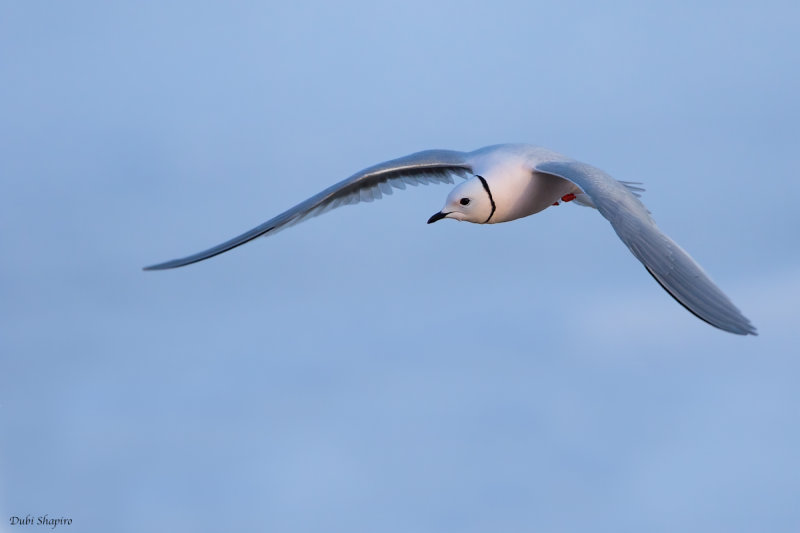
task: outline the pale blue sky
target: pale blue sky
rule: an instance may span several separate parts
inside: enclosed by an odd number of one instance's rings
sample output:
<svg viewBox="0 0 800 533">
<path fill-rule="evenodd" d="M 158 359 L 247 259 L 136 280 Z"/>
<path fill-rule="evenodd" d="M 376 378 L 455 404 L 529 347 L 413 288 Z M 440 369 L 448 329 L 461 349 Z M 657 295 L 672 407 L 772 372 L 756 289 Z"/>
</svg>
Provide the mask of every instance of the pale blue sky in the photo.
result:
<svg viewBox="0 0 800 533">
<path fill-rule="evenodd" d="M 797 2 L 602 2 L 298 2 L 0 2 L 0 14 L 0 507 L 0 531 L 10 531 L 8 516 L 71 516 L 69 531 L 472 532 L 795 532 L 800 530 L 800 391 L 800 263 L 797 165 L 800 80 Z M 694 256 L 760 330 L 760 337 L 743 338 L 719 331 L 694 318 L 660 289 L 595 210 L 566 205 L 514 223 L 489 226 L 424 221 L 442 206 L 448 186 L 411 189 L 374 203 L 343 208 L 201 264 L 169 272 L 141 272 L 141 266 L 198 251 L 247 229 L 365 166 L 426 148 L 472 149 L 501 142 L 537 143 L 601 167 L 619 179 L 645 182 L 645 202 L 662 228 Z"/>
</svg>

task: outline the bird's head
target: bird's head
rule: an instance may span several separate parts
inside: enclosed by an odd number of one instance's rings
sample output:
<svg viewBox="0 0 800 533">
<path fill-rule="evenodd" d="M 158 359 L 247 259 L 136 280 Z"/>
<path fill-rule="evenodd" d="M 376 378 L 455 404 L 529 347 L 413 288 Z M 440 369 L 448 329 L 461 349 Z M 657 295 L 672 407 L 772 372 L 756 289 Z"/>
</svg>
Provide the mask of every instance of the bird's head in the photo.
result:
<svg viewBox="0 0 800 533">
<path fill-rule="evenodd" d="M 448 218 L 482 224 L 489 222 L 495 210 L 495 205 L 488 186 L 484 178 L 480 176 L 474 176 L 465 182 L 457 185 L 450 193 L 442 210 L 429 218 L 428 224 L 435 222 L 444 218 Z"/>
</svg>

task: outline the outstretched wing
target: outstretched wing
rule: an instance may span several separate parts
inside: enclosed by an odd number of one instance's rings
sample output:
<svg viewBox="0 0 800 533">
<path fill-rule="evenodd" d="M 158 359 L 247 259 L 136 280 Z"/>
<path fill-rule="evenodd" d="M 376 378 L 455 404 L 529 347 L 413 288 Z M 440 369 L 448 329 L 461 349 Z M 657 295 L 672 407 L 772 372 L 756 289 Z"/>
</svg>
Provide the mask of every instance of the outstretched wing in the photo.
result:
<svg viewBox="0 0 800 533">
<path fill-rule="evenodd" d="M 318 215 L 342 205 L 354 204 L 362 201 L 369 202 L 381 198 L 383 194 L 392 194 L 393 188 L 404 189 L 407 184 L 412 185 L 435 183 L 453 183 L 453 176 L 467 177 L 473 172 L 463 152 L 444 150 L 428 150 L 379 164 L 365 169 L 317 194 L 262 224 L 230 240 L 204 251 L 185 257 L 146 267 L 143 270 L 161 270 L 179 267 L 204 260 L 232 249 L 264 235 L 274 233 L 308 218 Z"/>
<path fill-rule="evenodd" d="M 756 330 L 751 324 L 688 254 L 658 228 L 645 207 L 626 185 L 617 181 L 601 170 L 580 162 L 546 162 L 535 166 L 536 171 L 564 178 L 576 184 L 592 201 L 603 216 L 608 219 L 621 239 L 662 287 L 687 309 L 699 318 L 716 327 L 732 333 L 744 335 L 757 335 Z"/>
</svg>

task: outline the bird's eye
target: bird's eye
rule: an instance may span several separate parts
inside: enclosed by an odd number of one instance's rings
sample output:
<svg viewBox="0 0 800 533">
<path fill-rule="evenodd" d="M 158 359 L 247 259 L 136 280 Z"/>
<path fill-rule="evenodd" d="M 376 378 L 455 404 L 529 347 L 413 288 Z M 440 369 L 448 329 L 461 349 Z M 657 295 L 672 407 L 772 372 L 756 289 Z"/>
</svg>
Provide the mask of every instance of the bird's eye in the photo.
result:
<svg viewBox="0 0 800 533">
<path fill-rule="evenodd" d="M 460 204 L 465 206 L 470 204 L 470 199 L 465 197 L 460 199 Z"/>
</svg>

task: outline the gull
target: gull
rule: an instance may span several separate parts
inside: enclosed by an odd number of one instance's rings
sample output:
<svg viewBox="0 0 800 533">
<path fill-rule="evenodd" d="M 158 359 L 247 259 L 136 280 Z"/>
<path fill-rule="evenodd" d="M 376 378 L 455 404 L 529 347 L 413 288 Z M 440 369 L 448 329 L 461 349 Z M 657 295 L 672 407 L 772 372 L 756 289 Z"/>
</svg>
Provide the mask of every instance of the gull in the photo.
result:
<svg viewBox="0 0 800 533">
<path fill-rule="evenodd" d="M 245 233 L 199 253 L 147 267 L 143 270 L 165 270 L 199 262 L 230 250 L 259 237 L 273 234 L 292 225 L 340 206 L 372 201 L 409 185 L 436 183 L 454 183 L 454 178 L 464 178 L 449 194 L 442 209 L 429 218 L 428 224 L 445 218 L 481 224 L 501 223 L 532 215 L 554 205 L 570 202 L 594 208 L 611 223 L 618 236 L 652 276 L 673 298 L 698 318 L 719 329 L 739 335 L 757 335 L 756 329 L 684 250 L 658 228 L 649 212 L 640 200 L 640 183 L 619 181 L 599 169 L 544 148 L 525 144 L 502 144 L 485 147 L 471 152 L 447 150 L 427 150 L 371 166 L 328 188 Z"/>
</svg>

